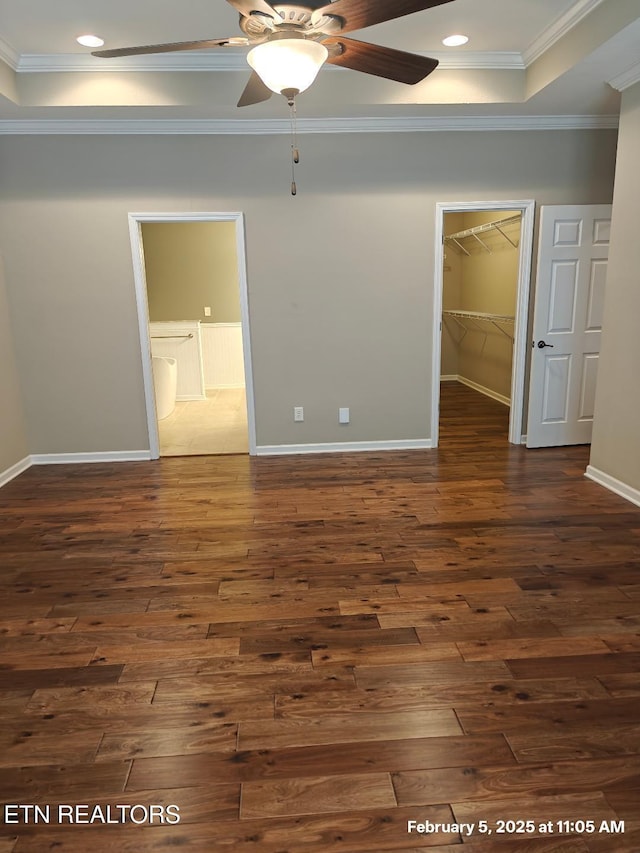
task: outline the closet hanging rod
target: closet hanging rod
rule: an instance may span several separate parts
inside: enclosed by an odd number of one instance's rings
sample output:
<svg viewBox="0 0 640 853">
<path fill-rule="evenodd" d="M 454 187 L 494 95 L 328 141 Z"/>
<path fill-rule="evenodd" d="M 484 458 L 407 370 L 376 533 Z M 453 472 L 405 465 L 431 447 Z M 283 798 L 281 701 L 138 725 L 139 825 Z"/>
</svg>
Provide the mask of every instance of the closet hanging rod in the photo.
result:
<svg viewBox="0 0 640 853">
<path fill-rule="evenodd" d="M 513 342 L 515 337 L 504 329 L 501 324 L 503 323 L 508 324 L 513 323 L 515 319 L 514 316 L 493 314 L 484 312 L 463 311 L 453 310 L 443 310 L 443 316 L 450 316 L 463 330 L 463 334 L 459 342 L 460 343 L 468 331 L 467 327 L 461 321 L 461 319 L 467 319 L 471 321 L 472 327 L 479 331 L 484 331 L 486 341 L 486 331 L 482 329 L 478 323 L 486 322 L 490 324 L 499 332 Z"/>
</svg>

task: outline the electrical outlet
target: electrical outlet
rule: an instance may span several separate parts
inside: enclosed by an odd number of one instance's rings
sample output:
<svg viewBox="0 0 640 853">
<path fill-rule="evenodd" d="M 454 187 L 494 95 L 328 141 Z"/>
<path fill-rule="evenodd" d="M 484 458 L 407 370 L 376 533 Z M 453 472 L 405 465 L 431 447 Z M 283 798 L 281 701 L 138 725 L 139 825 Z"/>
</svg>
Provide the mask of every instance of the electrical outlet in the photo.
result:
<svg viewBox="0 0 640 853">
<path fill-rule="evenodd" d="M 207 306 L 205 306 L 203 310 L 204 310 L 204 316 L 209 317 L 211 317 L 211 307 Z"/>
<path fill-rule="evenodd" d="M 340 407 L 338 415 L 339 423 L 342 424 L 349 424 L 350 420 L 350 411 L 348 407 Z"/>
<path fill-rule="evenodd" d="M 294 422 L 304 422 L 304 408 L 301 406 L 295 406 L 294 409 Z"/>
</svg>

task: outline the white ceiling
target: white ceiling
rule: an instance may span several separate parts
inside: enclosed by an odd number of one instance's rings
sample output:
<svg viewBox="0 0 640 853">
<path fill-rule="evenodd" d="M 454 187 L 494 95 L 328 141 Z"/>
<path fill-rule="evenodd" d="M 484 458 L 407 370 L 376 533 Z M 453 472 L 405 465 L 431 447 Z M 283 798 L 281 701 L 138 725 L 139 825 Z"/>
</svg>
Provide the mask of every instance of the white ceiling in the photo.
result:
<svg viewBox="0 0 640 853">
<path fill-rule="evenodd" d="M 454 0 L 441 6 L 354 33 L 350 37 L 437 57 L 441 65 L 426 81 L 410 87 L 331 66 L 324 68 L 313 87 L 298 98 L 298 113 L 303 129 L 396 129 L 467 126 L 614 126 L 619 105 L 619 88 L 640 78 L 640 0 Z M 286 102 L 277 95 L 266 103 L 240 109 L 235 106 L 247 79 L 246 50 L 237 48 L 99 61 L 74 41 L 77 36 L 90 31 L 104 37 L 106 48 L 239 35 L 238 14 L 225 0 L 21 0 L 2 0 L 0 7 L 0 132 L 127 132 L 206 132 L 217 131 L 279 132 L 287 121 Z M 463 48 L 444 49 L 441 38 L 456 32 L 466 33 L 471 41 Z"/>
<path fill-rule="evenodd" d="M 96 32 L 107 40 L 107 47 L 223 37 L 238 33 L 238 13 L 224 0 L 111 0 L 24 0 L 3 0 L 0 9 L 0 35 L 20 54 L 75 53 L 84 51 L 75 44 L 75 37 L 85 32 Z M 560 16 L 574 6 L 575 0 L 456 0 L 445 5 L 368 29 L 367 38 L 386 42 L 397 47 L 399 39 L 407 50 L 441 50 L 441 39 L 452 32 L 465 31 L 474 37 L 470 49 L 485 51 L 524 51 L 535 38 Z"/>
</svg>

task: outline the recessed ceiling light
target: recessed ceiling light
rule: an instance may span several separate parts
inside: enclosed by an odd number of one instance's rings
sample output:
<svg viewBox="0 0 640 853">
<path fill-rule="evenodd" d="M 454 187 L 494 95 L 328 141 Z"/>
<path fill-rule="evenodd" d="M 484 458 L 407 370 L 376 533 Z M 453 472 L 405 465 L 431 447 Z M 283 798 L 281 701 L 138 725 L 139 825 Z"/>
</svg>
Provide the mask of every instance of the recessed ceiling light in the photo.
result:
<svg viewBox="0 0 640 853">
<path fill-rule="evenodd" d="M 104 39 L 103 39 L 95 35 L 86 34 L 88 35 L 82 35 L 77 38 L 76 41 L 83 46 L 88 47 L 100 47 L 104 45 Z"/>
<path fill-rule="evenodd" d="M 459 46 L 466 44 L 470 40 L 467 36 L 460 34 L 455 34 L 450 36 L 443 39 L 442 43 L 446 46 L 452 47 Z"/>
</svg>

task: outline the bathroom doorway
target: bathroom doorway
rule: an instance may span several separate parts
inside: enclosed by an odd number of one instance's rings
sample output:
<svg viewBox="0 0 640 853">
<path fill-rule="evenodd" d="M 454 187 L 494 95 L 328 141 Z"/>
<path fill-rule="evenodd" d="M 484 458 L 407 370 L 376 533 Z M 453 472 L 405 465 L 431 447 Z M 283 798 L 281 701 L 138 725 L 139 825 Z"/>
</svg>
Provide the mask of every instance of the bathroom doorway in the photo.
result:
<svg viewBox="0 0 640 853">
<path fill-rule="evenodd" d="M 130 214 L 130 230 L 134 264 L 150 447 L 152 457 L 241 453 L 255 454 L 255 431 L 243 219 L 242 214 L 205 213 L 201 214 Z M 163 378 L 170 374 L 166 367 L 174 368 L 173 387 L 168 390 Z M 167 406 L 167 392 L 172 398 Z"/>
</svg>

